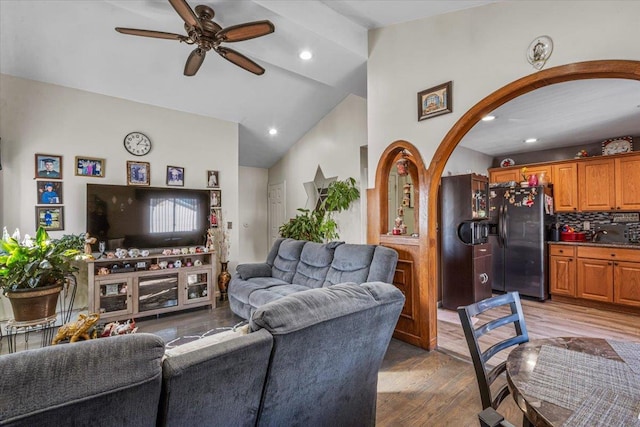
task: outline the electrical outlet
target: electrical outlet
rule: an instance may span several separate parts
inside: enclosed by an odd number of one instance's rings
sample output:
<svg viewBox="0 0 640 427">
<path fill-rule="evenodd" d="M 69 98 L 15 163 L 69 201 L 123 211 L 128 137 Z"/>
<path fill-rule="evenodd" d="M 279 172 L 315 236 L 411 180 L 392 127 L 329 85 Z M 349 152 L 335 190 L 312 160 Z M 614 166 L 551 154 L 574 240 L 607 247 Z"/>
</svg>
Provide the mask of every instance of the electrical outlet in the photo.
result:
<svg viewBox="0 0 640 427">
<path fill-rule="evenodd" d="M 229 221 L 227 223 L 227 229 L 231 230 L 232 228 L 232 223 L 233 222 Z"/>
<path fill-rule="evenodd" d="M 588 221 L 584 221 L 583 226 L 583 230 L 586 231 L 590 230 L 590 222 Z"/>
</svg>

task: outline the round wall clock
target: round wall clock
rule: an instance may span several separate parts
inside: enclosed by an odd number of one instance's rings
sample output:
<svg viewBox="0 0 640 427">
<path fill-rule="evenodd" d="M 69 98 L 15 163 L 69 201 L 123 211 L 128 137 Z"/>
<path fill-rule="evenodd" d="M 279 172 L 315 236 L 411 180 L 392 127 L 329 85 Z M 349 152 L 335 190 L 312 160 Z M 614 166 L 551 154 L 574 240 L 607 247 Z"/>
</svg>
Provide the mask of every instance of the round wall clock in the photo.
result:
<svg viewBox="0 0 640 427">
<path fill-rule="evenodd" d="M 625 153 L 632 151 L 632 137 L 620 137 L 606 140 L 602 142 L 602 155 L 609 155 Z"/>
<path fill-rule="evenodd" d="M 130 132 L 124 139 L 124 146 L 127 151 L 132 155 L 141 156 L 145 155 L 149 153 L 151 149 L 151 142 L 149 138 L 144 134 L 140 132 Z"/>
</svg>

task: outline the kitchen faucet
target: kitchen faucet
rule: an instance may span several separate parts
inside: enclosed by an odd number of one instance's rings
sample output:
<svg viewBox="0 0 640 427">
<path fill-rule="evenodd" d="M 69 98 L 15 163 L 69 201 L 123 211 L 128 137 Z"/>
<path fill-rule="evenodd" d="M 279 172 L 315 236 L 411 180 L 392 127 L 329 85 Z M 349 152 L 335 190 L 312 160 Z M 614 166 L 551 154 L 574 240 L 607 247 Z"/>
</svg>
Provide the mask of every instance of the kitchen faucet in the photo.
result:
<svg viewBox="0 0 640 427">
<path fill-rule="evenodd" d="M 606 235 L 609 233 L 605 230 L 597 230 L 593 235 L 591 240 L 592 242 L 596 242 L 599 235 L 602 234 Z"/>
</svg>

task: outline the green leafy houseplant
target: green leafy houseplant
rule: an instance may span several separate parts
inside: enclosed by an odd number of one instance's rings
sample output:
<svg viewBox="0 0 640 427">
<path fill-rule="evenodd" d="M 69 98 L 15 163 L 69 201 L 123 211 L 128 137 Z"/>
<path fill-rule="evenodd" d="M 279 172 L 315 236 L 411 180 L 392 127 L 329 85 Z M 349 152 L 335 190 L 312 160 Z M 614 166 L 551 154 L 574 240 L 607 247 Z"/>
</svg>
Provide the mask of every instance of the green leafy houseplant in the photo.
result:
<svg viewBox="0 0 640 427">
<path fill-rule="evenodd" d="M 350 207 L 351 203 L 360 198 L 360 191 L 356 186 L 356 182 L 354 178 L 350 177 L 342 181 L 334 181 L 327 188 L 327 197 L 313 210 L 299 208 L 297 211 L 301 212 L 280 227 L 279 230 L 281 237 L 291 238 L 299 240 L 307 240 L 321 243 L 328 241 L 339 239 L 338 226 L 333 216 L 334 213 L 344 211 Z"/>
<path fill-rule="evenodd" d="M 77 267 L 72 265 L 71 261 L 81 253 L 74 239 L 68 238 L 62 239 L 60 244 L 50 239 L 46 230 L 41 227 L 37 231 L 35 240 L 27 237 L 21 242 L 18 232 L 12 238 L 7 235 L 0 242 L 0 286 L 4 295 L 16 291 L 40 288 L 62 284 L 65 275 L 77 271 Z"/>
</svg>

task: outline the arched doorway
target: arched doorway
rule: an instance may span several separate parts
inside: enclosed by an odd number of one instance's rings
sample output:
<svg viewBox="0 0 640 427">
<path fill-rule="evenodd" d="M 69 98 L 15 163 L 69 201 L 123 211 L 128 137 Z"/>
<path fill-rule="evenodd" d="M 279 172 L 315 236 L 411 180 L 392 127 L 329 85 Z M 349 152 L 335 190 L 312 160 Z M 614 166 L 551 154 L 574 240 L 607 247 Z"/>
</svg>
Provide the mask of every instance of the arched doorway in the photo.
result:
<svg viewBox="0 0 640 427">
<path fill-rule="evenodd" d="M 503 104 L 521 95 L 539 88 L 553 84 L 573 80 L 601 78 L 615 78 L 640 80 L 640 61 L 624 60 L 603 60 L 577 63 L 555 67 L 524 77 L 509 84 L 489 95 L 474 106 L 461 117 L 446 135 L 436 151 L 429 166 L 426 176 L 426 185 L 428 189 L 427 214 L 427 234 L 432 237 L 428 241 L 427 255 L 428 271 L 428 283 L 420 285 L 426 287 L 429 296 L 428 301 L 427 313 L 435 313 L 437 309 L 438 270 L 437 231 L 438 190 L 440 179 L 446 164 L 454 149 L 471 128 L 484 116 Z M 435 326 L 428 328 L 434 330 Z"/>
</svg>

